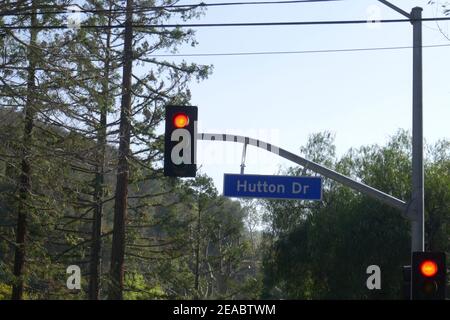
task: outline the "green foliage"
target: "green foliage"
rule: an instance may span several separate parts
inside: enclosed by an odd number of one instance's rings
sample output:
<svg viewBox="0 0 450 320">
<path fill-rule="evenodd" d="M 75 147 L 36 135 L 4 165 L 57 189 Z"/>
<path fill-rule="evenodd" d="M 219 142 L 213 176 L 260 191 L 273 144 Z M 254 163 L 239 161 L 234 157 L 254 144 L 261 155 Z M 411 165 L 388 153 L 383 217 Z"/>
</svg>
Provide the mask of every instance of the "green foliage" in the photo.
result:
<svg viewBox="0 0 450 320">
<path fill-rule="evenodd" d="M 266 219 L 270 226 L 264 236 L 264 284 L 263 297 L 300 299 L 401 299 L 402 276 L 400 267 L 410 263 L 410 246 L 409 223 L 398 211 L 362 195 L 354 193 L 347 188 L 330 181 L 325 181 L 324 201 L 320 204 L 304 205 L 293 202 L 282 203 L 273 201 L 266 202 Z M 406 200 L 410 198 L 410 138 L 406 132 L 400 130 L 385 147 L 372 146 L 350 151 L 340 159 L 336 159 L 329 133 L 313 136 L 305 149 L 315 160 L 346 174 L 359 178 L 364 182 L 385 192 Z M 450 186 L 448 144 L 439 142 L 430 152 L 425 171 L 426 185 L 426 247 L 430 250 L 439 250 L 449 252 L 448 223 L 450 216 Z M 382 289 L 370 291 L 366 287 L 366 268 L 371 265 L 379 265 L 382 273 Z M 289 172 L 304 173 L 296 168 L 290 168 Z"/>
<path fill-rule="evenodd" d="M 86 298 L 85 291 L 70 293 L 65 286 L 65 267 L 72 264 L 80 265 L 83 270 L 83 288 L 87 290 L 91 265 L 97 265 L 91 255 L 94 247 L 93 224 L 94 213 L 101 207 L 103 220 L 101 224 L 100 257 L 103 261 L 100 272 L 100 286 L 102 290 L 108 282 L 102 275 L 108 274 L 112 230 L 117 152 L 118 106 L 120 102 L 122 63 L 123 32 L 122 28 L 51 30 L 30 28 L 24 31 L 10 30 L 0 40 L 4 55 L 0 76 L 1 129 L 0 134 L 0 264 L 7 271 L 0 273 L 0 282 L 10 285 L 20 278 L 24 278 L 27 297 L 34 299 L 75 299 Z M 126 268 L 134 278 L 126 280 L 137 289 L 151 293 L 126 293 L 130 299 L 161 296 L 161 292 L 175 298 L 190 296 L 191 276 L 189 242 L 185 241 L 191 229 L 193 210 L 183 199 L 187 190 L 174 190 L 174 186 L 181 183 L 177 180 L 173 183 L 161 177 L 160 163 L 163 147 L 157 128 L 163 119 L 165 105 L 172 103 L 189 104 L 191 96 L 188 85 L 191 80 L 203 80 L 211 74 L 211 67 L 192 63 L 155 59 L 153 53 L 159 50 L 176 52 L 178 46 L 185 44 L 196 46 L 194 30 L 134 28 L 133 33 L 133 96 L 131 124 L 130 186 L 128 214 L 130 223 L 126 228 Z M 169 19 L 180 18 L 185 21 L 200 16 L 205 10 L 201 8 L 181 9 L 155 10 L 133 14 L 136 24 L 162 24 Z M 11 272 L 14 261 L 17 214 L 20 208 L 26 208 L 26 261 L 23 274 L 15 280 Z M 33 23 L 56 26 L 66 22 L 64 15 L 38 14 L 35 20 L 29 12 L 21 15 L 20 3 L 10 3 L 8 9 L 20 13 L 6 18 L 9 25 L 29 26 Z M 124 20 L 123 10 L 113 10 L 107 14 L 85 16 L 85 24 L 112 25 Z M 25 158 L 30 162 L 31 193 L 18 193 L 22 162 Z M 108 1 L 86 0 L 81 3 L 84 9 L 102 9 L 124 7 L 125 1 Z M 29 5 L 51 9 L 56 4 L 47 0 L 32 0 Z M 28 115 L 30 134 L 25 135 L 23 113 Z M 170 5 L 177 2 L 163 0 L 159 4 Z M 31 34 L 35 36 L 36 42 L 29 45 Z M 158 5 L 157 1 L 147 1 L 149 6 Z M 145 276 L 144 281 L 134 274 Z"/>
<path fill-rule="evenodd" d="M 11 295 L 11 286 L 8 285 L 4 283 L 0 283 L 0 300 L 9 300 Z"/>
<path fill-rule="evenodd" d="M 124 300 L 146 300 L 161 299 L 166 297 L 164 292 L 161 287 L 157 285 L 153 287 L 151 287 L 147 284 L 146 280 L 142 274 L 136 273 L 128 273 L 125 278 L 125 285 L 126 289 L 124 295 Z"/>
</svg>

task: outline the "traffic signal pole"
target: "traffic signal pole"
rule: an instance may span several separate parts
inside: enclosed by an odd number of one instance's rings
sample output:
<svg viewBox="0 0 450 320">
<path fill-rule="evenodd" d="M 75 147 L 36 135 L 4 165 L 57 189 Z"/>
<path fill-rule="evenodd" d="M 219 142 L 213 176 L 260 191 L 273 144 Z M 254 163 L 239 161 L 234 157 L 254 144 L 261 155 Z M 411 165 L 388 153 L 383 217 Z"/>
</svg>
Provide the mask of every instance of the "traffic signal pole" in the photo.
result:
<svg viewBox="0 0 450 320">
<path fill-rule="evenodd" d="M 422 252 L 425 250 L 424 241 L 424 175 L 423 152 L 423 78 L 422 39 L 422 13 L 423 9 L 419 7 L 414 7 L 410 15 L 406 12 L 385 0 L 377 0 L 380 2 L 399 13 L 407 17 L 411 21 L 413 28 L 413 93 L 412 128 L 412 188 L 411 199 L 408 206 L 407 215 L 411 223 L 411 252 L 413 257 L 414 252 Z M 411 300 L 413 295 L 411 290 Z"/>
<path fill-rule="evenodd" d="M 412 197 L 410 205 L 410 211 L 408 214 L 411 220 L 412 236 L 412 252 L 424 251 L 424 176 L 423 153 L 423 111 L 422 56 L 422 8 L 416 7 L 412 9 L 411 18 L 411 22 L 413 26 L 413 114 L 412 137 Z"/>
<path fill-rule="evenodd" d="M 424 177 L 423 154 L 423 82 L 422 45 L 422 8 L 418 7 L 413 8 L 410 14 L 385 0 L 377 0 L 380 2 L 411 20 L 413 27 L 413 108 L 412 112 L 413 116 L 412 129 L 412 191 L 410 203 L 409 203 L 407 215 L 411 223 L 411 252 L 419 252 L 424 251 Z"/>
</svg>

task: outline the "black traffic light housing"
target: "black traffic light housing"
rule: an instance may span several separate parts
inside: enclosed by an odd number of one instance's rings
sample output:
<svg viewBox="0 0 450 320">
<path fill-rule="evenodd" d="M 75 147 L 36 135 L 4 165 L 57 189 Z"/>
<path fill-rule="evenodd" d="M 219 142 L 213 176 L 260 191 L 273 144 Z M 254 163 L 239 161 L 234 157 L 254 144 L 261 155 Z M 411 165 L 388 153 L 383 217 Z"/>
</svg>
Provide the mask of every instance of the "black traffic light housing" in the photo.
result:
<svg viewBox="0 0 450 320">
<path fill-rule="evenodd" d="M 165 129 L 164 170 L 164 175 L 172 177 L 195 177 L 197 168 L 196 164 L 197 126 L 198 109 L 194 106 L 180 106 L 168 105 L 165 111 Z"/>
<path fill-rule="evenodd" d="M 411 291 L 411 300 L 444 300 L 446 296 L 446 267 L 445 254 L 440 252 L 413 252 L 412 258 L 411 275 L 411 282 L 412 286 Z"/>
</svg>

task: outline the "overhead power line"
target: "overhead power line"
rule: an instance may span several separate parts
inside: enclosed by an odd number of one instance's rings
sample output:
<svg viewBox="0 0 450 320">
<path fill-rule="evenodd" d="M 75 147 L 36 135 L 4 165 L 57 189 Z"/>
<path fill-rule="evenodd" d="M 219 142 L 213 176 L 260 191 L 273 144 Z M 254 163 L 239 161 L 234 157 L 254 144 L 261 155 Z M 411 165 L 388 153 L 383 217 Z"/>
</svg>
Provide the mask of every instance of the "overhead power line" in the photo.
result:
<svg viewBox="0 0 450 320">
<path fill-rule="evenodd" d="M 332 49 L 312 50 L 290 51 L 273 51 L 251 52 L 241 52 L 219 53 L 178 54 L 152 54 L 152 57 L 203 57 L 226 56 L 239 56 L 262 55 L 272 55 L 295 54 L 327 53 L 355 52 L 370 51 L 393 50 L 409 49 L 414 48 L 411 46 L 395 46 L 391 47 L 383 47 L 361 48 Z M 434 45 L 427 45 L 421 46 L 424 48 L 431 48 L 450 47 L 450 44 L 436 44 Z"/>
<path fill-rule="evenodd" d="M 370 21 L 366 20 L 346 20 L 324 21 L 302 21 L 280 22 L 232 23 L 209 23 L 187 24 L 133 24 L 133 28 L 192 28 L 215 27 L 251 27 L 274 26 L 287 26 L 322 25 L 335 25 L 358 24 L 385 23 L 398 23 L 411 22 L 411 19 L 391 19 L 387 20 Z M 0 26 L 0 29 L 12 30 L 29 29 L 65 29 L 70 28 L 64 25 L 53 26 Z M 89 29 L 108 29 L 125 28 L 125 24 L 117 24 L 115 25 L 81 25 L 80 28 Z M 450 20 L 450 17 L 438 17 L 434 18 L 425 18 L 421 19 L 422 22 L 433 21 L 446 21 Z"/>
<path fill-rule="evenodd" d="M 211 3 L 201 3 L 201 6 L 211 7 L 216 6 L 226 6 L 247 5 L 261 5 L 282 4 L 296 4 L 301 3 L 322 2 L 343 1 L 341 0 L 298 0 L 294 1 L 268 1 L 238 2 L 233 2 Z M 184 5 L 179 5 L 182 6 Z"/>
<path fill-rule="evenodd" d="M 259 6 L 264 5 L 278 5 L 295 4 L 310 3 L 331 2 L 344 1 L 342 0 L 296 0 L 294 1 L 265 1 L 243 2 L 233 2 L 211 3 L 206 3 L 202 2 L 195 4 L 164 5 L 162 6 L 138 6 L 133 9 L 133 13 L 141 13 L 149 11 L 153 11 L 167 9 L 190 9 L 212 7 L 242 6 L 257 5 Z M 89 9 L 81 7 L 77 5 L 72 5 L 70 6 L 62 6 L 66 9 L 61 11 L 61 6 L 58 7 L 59 10 L 43 11 L 38 12 L 37 14 L 68 14 L 73 7 L 78 9 L 72 12 L 89 13 L 103 13 L 107 14 L 118 13 L 125 13 L 125 9 Z M 29 15 L 32 13 L 25 8 L 25 11 L 11 10 L 1 13 L 0 16 L 8 16 Z"/>
<path fill-rule="evenodd" d="M 412 49 L 412 46 L 393 46 L 389 47 L 380 47 L 358 48 L 330 49 L 306 50 L 284 51 L 269 51 L 247 52 L 229 52 L 213 53 L 171 54 L 152 54 L 151 56 L 152 58 L 175 57 L 200 57 L 241 56 L 264 55 L 276 55 L 299 54 L 326 53 L 340 53 L 353 52 L 376 51 L 398 50 L 407 49 Z M 425 45 L 421 48 L 437 48 L 450 47 L 450 43 L 448 44 L 443 44 Z M 70 57 L 74 58 L 79 57 L 86 57 L 86 55 L 78 54 L 72 55 L 71 53 Z M 88 54 L 88 56 L 95 57 L 97 56 L 93 54 Z M 2 66 L 2 68 L 12 68 L 9 66 Z"/>
</svg>

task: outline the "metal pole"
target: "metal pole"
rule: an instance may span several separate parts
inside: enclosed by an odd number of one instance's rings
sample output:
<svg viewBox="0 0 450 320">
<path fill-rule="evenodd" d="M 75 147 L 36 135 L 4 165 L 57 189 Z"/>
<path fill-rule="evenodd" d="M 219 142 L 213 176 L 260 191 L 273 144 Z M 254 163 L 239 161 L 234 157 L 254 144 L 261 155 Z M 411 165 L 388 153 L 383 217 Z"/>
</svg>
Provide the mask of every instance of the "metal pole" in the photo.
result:
<svg viewBox="0 0 450 320">
<path fill-rule="evenodd" d="M 424 178 L 423 155 L 423 97 L 422 74 L 422 7 L 414 7 L 411 13 L 411 20 L 413 27 L 413 113 L 412 136 L 412 197 L 410 207 L 411 229 L 412 243 L 411 252 L 424 251 Z"/>
<path fill-rule="evenodd" d="M 417 251 L 424 251 L 424 178 L 423 155 L 423 103 L 422 54 L 422 8 L 418 7 L 413 8 L 410 15 L 401 9 L 385 0 L 378 0 L 382 3 L 410 19 L 413 26 L 413 113 L 412 136 L 412 193 L 407 215 L 411 223 L 411 253 Z M 412 299 L 412 291 L 410 291 L 410 296 Z"/>
<path fill-rule="evenodd" d="M 243 150 L 241 162 L 241 166 L 239 167 L 241 167 L 240 174 L 243 175 L 244 173 L 245 165 L 246 155 L 247 143 L 244 142 L 243 146 Z"/>
</svg>

